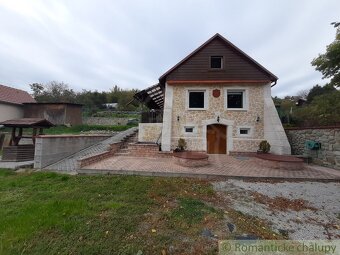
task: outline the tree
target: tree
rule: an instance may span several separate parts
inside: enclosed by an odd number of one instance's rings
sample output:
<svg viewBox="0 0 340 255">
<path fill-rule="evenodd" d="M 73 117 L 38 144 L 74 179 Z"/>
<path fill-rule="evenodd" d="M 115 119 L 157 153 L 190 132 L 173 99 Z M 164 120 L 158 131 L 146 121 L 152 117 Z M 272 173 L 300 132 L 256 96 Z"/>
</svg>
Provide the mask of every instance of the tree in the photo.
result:
<svg viewBox="0 0 340 255">
<path fill-rule="evenodd" d="M 311 103 L 304 107 L 298 108 L 295 112 L 293 117 L 296 122 L 299 126 L 311 126 L 332 125 L 336 125 L 340 124 L 340 91 L 335 90 L 331 93 L 327 93 L 322 95 L 316 96 Z"/>
<path fill-rule="evenodd" d="M 42 84 L 36 83 L 30 84 L 31 90 L 33 91 L 33 95 L 35 99 L 39 102 L 63 102 L 70 103 L 75 102 L 77 96 L 75 92 L 71 89 L 69 88 L 68 84 L 61 82 L 53 81 L 46 84 Z"/>
<path fill-rule="evenodd" d="M 297 94 L 297 96 L 298 98 L 306 100 L 309 93 L 309 90 L 307 89 L 303 89 L 305 90 L 300 90 Z"/>
<path fill-rule="evenodd" d="M 311 103 L 316 96 L 318 96 L 330 93 L 336 91 L 336 89 L 333 85 L 329 84 L 327 84 L 324 86 L 323 87 L 317 84 L 318 85 L 313 86 L 312 90 L 311 88 L 307 96 L 307 103 Z"/>
<path fill-rule="evenodd" d="M 33 97 L 36 98 L 42 94 L 44 90 L 44 85 L 38 83 L 34 83 L 29 85 L 31 89 L 33 92 Z"/>
<path fill-rule="evenodd" d="M 330 23 L 336 28 L 336 37 L 334 41 L 326 47 L 326 52 L 323 54 L 321 54 L 311 62 L 312 66 L 316 66 L 315 67 L 316 70 L 321 72 L 323 76 L 323 78 L 331 78 L 330 83 L 332 85 L 336 87 L 340 87 L 340 22 L 332 22 L 334 23 Z"/>
</svg>

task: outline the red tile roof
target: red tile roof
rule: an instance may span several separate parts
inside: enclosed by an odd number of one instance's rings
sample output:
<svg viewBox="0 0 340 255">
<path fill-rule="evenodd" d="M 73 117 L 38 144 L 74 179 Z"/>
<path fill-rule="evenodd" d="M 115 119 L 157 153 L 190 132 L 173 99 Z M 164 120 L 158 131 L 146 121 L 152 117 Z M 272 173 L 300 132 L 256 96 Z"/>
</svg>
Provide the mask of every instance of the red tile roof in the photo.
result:
<svg viewBox="0 0 340 255">
<path fill-rule="evenodd" d="M 14 104 L 30 103 L 34 103 L 36 102 L 33 98 L 28 92 L 18 89 L 13 88 L 6 86 L 0 84 L 0 101 Z"/>
</svg>

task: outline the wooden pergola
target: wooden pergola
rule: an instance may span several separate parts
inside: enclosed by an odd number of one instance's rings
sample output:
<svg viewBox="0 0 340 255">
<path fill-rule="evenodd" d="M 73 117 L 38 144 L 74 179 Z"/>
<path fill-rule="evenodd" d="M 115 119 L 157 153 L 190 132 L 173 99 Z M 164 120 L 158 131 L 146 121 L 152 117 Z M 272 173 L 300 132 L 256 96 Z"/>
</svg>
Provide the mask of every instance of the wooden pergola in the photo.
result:
<svg viewBox="0 0 340 255">
<path fill-rule="evenodd" d="M 3 126 L 12 128 L 10 143 L 9 145 L 12 146 L 18 146 L 21 139 L 22 138 L 31 138 L 33 142 L 34 145 L 35 143 L 35 139 L 37 135 L 39 135 L 43 134 L 43 129 L 52 127 L 53 125 L 52 123 L 45 119 L 37 118 L 23 118 L 19 119 L 15 119 L 9 120 L 2 122 L 0 122 L 0 125 L 5 125 Z M 31 136 L 27 136 L 23 135 L 23 129 L 25 128 L 31 128 L 33 129 L 32 134 Z M 18 133 L 17 135 L 17 131 L 18 129 Z"/>
</svg>

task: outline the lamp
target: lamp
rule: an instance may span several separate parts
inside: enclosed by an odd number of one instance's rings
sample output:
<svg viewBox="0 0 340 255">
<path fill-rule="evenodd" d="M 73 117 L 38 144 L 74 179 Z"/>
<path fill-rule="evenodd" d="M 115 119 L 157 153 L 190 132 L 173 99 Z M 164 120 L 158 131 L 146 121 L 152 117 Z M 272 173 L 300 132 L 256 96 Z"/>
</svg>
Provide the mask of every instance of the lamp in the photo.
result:
<svg viewBox="0 0 340 255">
<path fill-rule="evenodd" d="M 217 120 L 218 123 L 220 121 L 220 117 L 218 115 Z"/>
<path fill-rule="evenodd" d="M 177 116 L 177 120 L 179 123 L 180 117 L 180 116 Z"/>
<path fill-rule="evenodd" d="M 257 115 L 256 122 L 259 122 L 260 121 L 260 117 L 258 116 Z"/>
</svg>

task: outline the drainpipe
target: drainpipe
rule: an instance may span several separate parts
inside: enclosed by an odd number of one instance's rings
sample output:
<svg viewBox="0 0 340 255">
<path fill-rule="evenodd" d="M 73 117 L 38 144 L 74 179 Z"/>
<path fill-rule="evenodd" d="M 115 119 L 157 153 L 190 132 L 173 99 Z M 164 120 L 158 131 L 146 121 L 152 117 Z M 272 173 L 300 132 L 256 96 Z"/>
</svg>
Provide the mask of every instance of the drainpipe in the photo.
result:
<svg viewBox="0 0 340 255">
<path fill-rule="evenodd" d="M 277 84 L 277 80 L 275 80 L 274 84 L 271 84 L 271 87 L 275 86 Z"/>
</svg>

